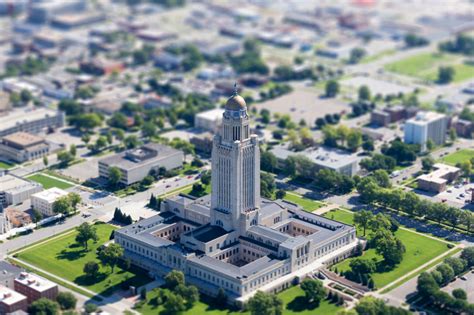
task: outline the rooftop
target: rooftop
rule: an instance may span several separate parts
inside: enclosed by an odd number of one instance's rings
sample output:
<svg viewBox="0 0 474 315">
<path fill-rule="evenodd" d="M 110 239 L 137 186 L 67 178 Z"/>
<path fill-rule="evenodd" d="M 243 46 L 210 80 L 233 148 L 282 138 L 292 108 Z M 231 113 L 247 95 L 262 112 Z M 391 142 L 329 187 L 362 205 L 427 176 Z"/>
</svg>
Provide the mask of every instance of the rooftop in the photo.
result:
<svg viewBox="0 0 474 315">
<path fill-rule="evenodd" d="M 0 176 L 0 191 L 5 192 L 15 193 L 27 189 L 31 188 L 33 186 L 42 186 L 39 184 L 34 182 L 28 181 L 24 179 L 7 174 L 7 175 Z"/>
<path fill-rule="evenodd" d="M 44 107 L 38 108 L 18 108 L 9 112 L 9 113 L 3 116 L 0 116 L 0 130 L 8 129 L 14 127 L 19 124 L 26 123 L 39 120 L 44 118 L 57 116 L 60 112 Z"/>
<path fill-rule="evenodd" d="M 441 163 L 437 163 L 433 165 L 434 171 L 428 174 L 425 174 L 418 177 L 418 180 L 422 180 L 431 182 L 439 184 L 447 183 L 447 179 L 445 177 L 449 176 L 449 175 L 457 172 L 461 170 L 460 169 L 456 167 L 448 165 Z"/>
<path fill-rule="evenodd" d="M 57 284 L 46 279 L 31 273 L 23 272 L 19 275 L 19 277 L 15 279 L 15 281 L 29 287 L 34 290 L 39 292 L 43 292 L 57 286 Z"/>
<path fill-rule="evenodd" d="M 52 188 L 37 193 L 32 195 L 33 198 L 33 196 L 40 199 L 44 200 L 50 203 L 54 202 L 57 198 L 64 196 L 65 196 L 69 193 L 65 191 L 56 187 L 52 187 Z"/>
<path fill-rule="evenodd" d="M 30 146 L 35 145 L 44 141 L 44 139 L 43 138 L 29 133 L 23 132 L 17 132 L 3 137 L 3 141 L 4 140 L 21 147 L 26 147 Z"/>
<path fill-rule="evenodd" d="M 440 113 L 434 112 L 419 112 L 415 117 L 408 120 L 407 123 L 408 124 L 424 125 L 431 122 L 441 119 L 446 117 L 446 115 Z"/>
<path fill-rule="evenodd" d="M 0 303 L 6 305 L 13 305 L 23 300 L 24 300 L 28 299 L 23 295 L 7 287 L 0 285 Z"/>
</svg>

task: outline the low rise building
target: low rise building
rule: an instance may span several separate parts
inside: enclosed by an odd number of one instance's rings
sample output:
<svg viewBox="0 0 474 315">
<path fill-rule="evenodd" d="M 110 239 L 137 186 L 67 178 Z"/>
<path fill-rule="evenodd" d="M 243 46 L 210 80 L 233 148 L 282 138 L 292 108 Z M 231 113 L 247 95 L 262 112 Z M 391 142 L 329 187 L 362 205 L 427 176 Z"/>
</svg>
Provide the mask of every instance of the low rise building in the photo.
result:
<svg viewBox="0 0 474 315">
<path fill-rule="evenodd" d="M 13 290 L 14 288 L 14 281 L 20 274 L 20 273 L 24 271 L 20 268 L 9 263 L 5 261 L 0 261 L 0 286 L 6 287 Z"/>
<path fill-rule="evenodd" d="M 39 134 L 53 130 L 64 126 L 65 122 L 65 116 L 63 112 L 43 107 L 38 108 L 21 108 L 13 110 L 6 115 L 0 117 L 0 137 L 4 137 L 10 134 L 21 131 L 33 134 Z"/>
<path fill-rule="evenodd" d="M 23 132 L 17 132 L 6 136 L 0 139 L 0 157 L 20 163 L 32 160 L 41 158 L 49 154 L 49 145 L 43 138 L 29 133 Z"/>
<path fill-rule="evenodd" d="M 173 107 L 173 103 L 171 98 L 164 96 L 154 95 L 146 98 L 142 103 L 145 109 L 149 110 L 150 109 L 170 109 Z"/>
<path fill-rule="evenodd" d="M 122 72 L 125 68 L 124 63 L 118 61 L 99 59 L 93 59 L 95 60 L 85 61 L 80 63 L 80 67 L 81 71 L 89 74 L 98 75 L 109 75 L 115 72 Z"/>
<path fill-rule="evenodd" d="M 281 167 L 284 167 L 284 161 L 290 156 L 301 155 L 311 160 L 316 167 L 316 169 L 330 169 L 342 174 L 349 176 L 354 176 L 360 170 L 359 163 L 362 158 L 354 153 L 349 153 L 343 150 L 323 147 L 315 148 L 317 149 L 312 148 L 299 152 L 290 151 L 286 146 L 276 146 L 270 151 L 276 156 Z"/>
<path fill-rule="evenodd" d="M 461 119 L 457 119 L 453 124 L 453 128 L 454 127 L 458 136 L 468 138 L 472 138 L 472 135 L 474 131 L 474 124 L 470 121 Z"/>
<path fill-rule="evenodd" d="M 45 216 L 51 216 L 55 214 L 53 210 L 53 205 L 56 200 L 61 197 L 68 195 L 68 192 L 58 188 L 54 187 L 49 189 L 42 191 L 31 196 L 31 204 L 32 208 L 40 212 Z"/>
<path fill-rule="evenodd" d="M 448 119 L 446 115 L 434 112 L 420 112 L 416 116 L 405 123 L 404 132 L 404 142 L 410 144 L 420 144 L 422 152 L 426 150 L 427 141 L 430 140 L 436 145 L 441 145 L 445 143 L 448 123 Z"/>
<path fill-rule="evenodd" d="M 182 166 L 184 160 L 184 156 L 183 152 L 164 145 L 153 143 L 149 143 L 141 147 L 119 153 L 109 157 L 107 157 L 99 161 L 99 173 L 100 177 L 107 179 L 109 175 L 109 169 L 112 167 L 116 167 L 120 170 L 122 175 L 120 183 L 124 185 L 129 185 L 140 181 L 149 174 L 151 170 L 157 171 L 162 167 L 168 170 L 177 168 Z"/>
<path fill-rule="evenodd" d="M 203 132 L 205 133 L 201 133 L 193 135 L 190 139 L 190 143 L 192 143 L 195 147 L 196 151 L 209 155 L 212 151 L 212 147 L 213 135 L 211 132 Z"/>
<path fill-rule="evenodd" d="M 43 190 L 43 188 L 41 184 L 23 179 L 9 174 L 4 174 L 6 175 L 0 176 L 0 208 L 6 208 L 7 206 L 19 204 L 31 198 L 29 197 L 34 194 Z"/>
<path fill-rule="evenodd" d="M 224 112 L 224 109 L 218 108 L 196 114 L 194 124 L 196 128 L 198 128 L 213 132 L 217 131 L 217 130 L 220 125 L 222 121 L 222 116 Z"/>
<path fill-rule="evenodd" d="M 0 235 L 4 234 L 11 230 L 12 226 L 6 213 L 4 212 L 0 212 Z"/>
<path fill-rule="evenodd" d="M 41 298 L 47 298 L 51 300 L 55 300 L 58 294 L 58 285 L 55 283 L 37 275 L 25 272 L 23 272 L 15 279 L 14 284 L 15 291 L 27 297 L 28 305 L 35 301 Z"/>
<path fill-rule="evenodd" d="M 433 166 L 435 170 L 428 174 L 425 174 L 418 177 L 418 187 L 419 189 L 431 192 L 439 193 L 445 190 L 448 183 L 452 182 L 459 177 L 460 173 L 460 169 L 452 166 L 440 163 L 438 163 Z"/>
<path fill-rule="evenodd" d="M 401 120 L 410 118 L 416 115 L 417 108 L 412 108 L 401 106 L 395 106 L 391 107 L 387 107 L 380 110 L 375 110 L 371 112 L 371 123 L 375 125 L 382 126 L 386 126 L 390 124 Z"/>
<path fill-rule="evenodd" d="M 26 312 L 28 305 L 27 297 L 7 287 L 0 285 L 0 314 L 11 314 L 15 312 L 22 311 Z"/>
</svg>

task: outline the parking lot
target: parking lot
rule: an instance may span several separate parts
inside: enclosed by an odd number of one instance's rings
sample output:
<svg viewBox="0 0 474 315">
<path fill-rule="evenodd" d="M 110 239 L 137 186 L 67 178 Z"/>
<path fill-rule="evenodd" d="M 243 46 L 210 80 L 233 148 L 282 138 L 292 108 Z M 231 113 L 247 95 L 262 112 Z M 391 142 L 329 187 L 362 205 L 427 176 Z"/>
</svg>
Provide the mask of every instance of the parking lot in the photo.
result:
<svg viewBox="0 0 474 315">
<path fill-rule="evenodd" d="M 452 186 L 447 186 L 449 187 L 445 190 L 447 191 L 442 192 L 435 196 L 439 200 L 443 201 L 443 200 L 462 204 L 469 203 L 471 200 L 471 196 L 472 192 L 470 191 L 474 189 L 474 184 L 470 183 L 472 184 L 465 184 L 467 185 L 459 184 Z"/>
<path fill-rule="evenodd" d="M 474 303 L 474 271 L 472 271 L 467 273 L 462 277 L 458 278 L 454 281 L 450 283 L 442 289 L 444 291 L 450 293 L 455 289 L 459 288 L 464 290 L 467 294 L 467 299 L 469 303 Z"/>
</svg>

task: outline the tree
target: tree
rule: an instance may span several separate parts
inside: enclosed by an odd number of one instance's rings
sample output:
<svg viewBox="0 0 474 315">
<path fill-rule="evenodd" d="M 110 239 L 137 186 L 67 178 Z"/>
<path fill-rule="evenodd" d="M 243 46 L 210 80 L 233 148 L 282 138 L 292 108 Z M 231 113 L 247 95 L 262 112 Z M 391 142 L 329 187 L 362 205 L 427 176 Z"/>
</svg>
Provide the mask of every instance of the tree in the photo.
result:
<svg viewBox="0 0 474 315">
<path fill-rule="evenodd" d="M 123 255 L 124 251 L 122 247 L 119 244 L 115 243 L 111 243 L 102 250 L 99 254 L 99 259 L 101 260 L 102 264 L 111 267 L 111 272 L 113 273 L 115 267 L 119 260 Z"/>
<path fill-rule="evenodd" d="M 389 188 L 391 187 L 391 184 L 389 176 L 386 170 L 380 169 L 379 170 L 375 170 L 371 176 L 380 187 Z"/>
<path fill-rule="evenodd" d="M 150 138 L 156 135 L 157 129 L 156 131 L 156 126 L 154 123 L 150 122 L 145 122 L 142 126 L 142 135 L 145 137 Z"/>
<path fill-rule="evenodd" d="M 462 250 L 461 255 L 460 257 L 465 260 L 467 264 L 467 268 L 474 266 L 474 247 L 467 247 Z"/>
<path fill-rule="evenodd" d="M 163 306 L 165 310 L 168 314 L 177 314 L 186 310 L 185 300 L 179 295 L 172 292 L 170 292 L 167 297 L 166 301 Z"/>
<path fill-rule="evenodd" d="M 390 232 L 383 229 L 374 233 L 372 240 L 376 253 L 384 257 L 384 263 L 390 266 L 393 266 L 401 262 L 404 254 L 406 250 L 402 242 L 397 238 Z"/>
<path fill-rule="evenodd" d="M 43 162 L 44 166 L 46 166 L 47 167 L 49 163 L 48 158 L 46 155 L 44 156 L 43 157 Z"/>
<path fill-rule="evenodd" d="M 452 129 L 451 127 L 449 131 L 449 135 L 451 142 L 455 143 L 454 142 L 456 141 L 457 137 L 456 129 L 453 126 Z"/>
<path fill-rule="evenodd" d="M 427 272 L 422 272 L 424 273 L 421 273 L 417 281 L 417 290 L 419 294 L 423 297 L 428 297 L 432 296 L 435 292 L 439 290 L 439 286 L 431 274 Z"/>
<path fill-rule="evenodd" d="M 338 82 L 333 80 L 331 80 L 327 82 L 325 88 L 325 93 L 326 97 L 335 97 L 339 92 L 340 87 Z"/>
<path fill-rule="evenodd" d="M 354 48 L 350 51 L 349 63 L 352 64 L 357 64 L 367 53 L 365 50 L 365 49 L 358 47 Z"/>
<path fill-rule="evenodd" d="M 425 38 L 421 36 L 418 36 L 414 34 L 410 33 L 405 35 L 404 40 L 406 47 L 410 48 L 412 47 L 416 47 L 425 46 L 429 44 L 429 41 Z"/>
<path fill-rule="evenodd" d="M 363 85 L 359 88 L 358 93 L 359 102 L 360 101 L 370 101 L 371 97 L 371 93 L 369 87 L 365 85 Z"/>
<path fill-rule="evenodd" d="M 277 199 L 283 199 L 286 195 L 286 191 L 281 189 L 277 190 L 275 195 Z"/>
<path fill-rule="evenodd" d="M 268 198 L 271 198 L 276 188 L 276 186 L 274 178 L 271 174 L 267 173 L 261 173 L 260 176 L 261 196 Z"/>
<path fill-rule="evenodd" d="M 374 216 L 371 211 L 366 210 L 362 210 L 357 212 L 354 214 L 354 224 L 361 226 L 363 229 L 363 236 L 367 235 L 366 234 L 366 230 Z"/>
<path fill-rule="evenodd" d="M 81 138 L 81 139 L 86 145 L 90 142 L 91 138 L 88 134 L 84 134 Z"/>
<path fill-rule="evenodd" d="M 58 303 L 61 309 L 64 310 L 75 309 L 77 301 L 76 297 L 71 293 L 69 292 L 59 292 L 56 298 L 56 300 Z"/>
<path fill-rule="evenodd" d="M 185 303 L 187 309 L 190 309 L 194 304 L 196 302 L 199 300 L 199 292 L 196 286 L 180 284 L 181 285 L 176 286 L 174 290 L 175 293 L 179 295 L 184 299 Z"/>
<path fill-rule="evenodd" d="M 325 297 L 326 293 L 324 288 L 322 282 L 318 280 L 309 278 L 306 278 L 301 284 L 301 288 L 305 293 L 305 295 L 307 302 L 315 305 L 318 306 L 321 300 Z"/>
<path fill-rule="evenodd" d="M 438 70 L 438 83 L 442 84 L 446 84 L 451 82 L 454 78 L 455 73 L 455 69 L 451 66 L 447 66 L 445 67 L 441 66 Z"/>
<path fill-rule="evenodd" d="M 355 307 L 357 314 L 362 315 L 376 315 L 381 314 L 404 315 L 408 315 L 412 313 L 407 310 L 391 306 L 387 306 L 383 300 L 376 298 L 372 296 L 364 296 Z"/>
<path fill-rule="evenodd" d="M 53 208 L 52 209 L 54 213 L 66 215 L 73 211 L 73 209 L 72 207 L 69 199 L 68 196 L 63 196 L 56 199 L 53 204 Z"/>
<path fill-rule="evenodd" d="M 31 304 L 28 308 L 28 314 L 35 315 L 55 315 L 59 314 L 59 307 L 58 303 L 46 298 L 41 298 L 31 303 Z"/>
<path fill-rule="evenodd" d="M 365 259 L 355 258 L 357 259 L 352 260 L 349 265 L 351 269 L 354 274 L 369 274 L 373 273 L 376 269 L 376 265 L 374 261 Z"/>
<path fill-rule="evenodd" d="M 181 271 L 175 270 L 173 270 L 167 274 L 164 279 L 165 281 L 165 286 L 171 290 L 173 290 L 179 285 L 184 285 L 185 283 L 185 279 L 184 275 Z"/>
<path fill-rule="evenodd" d="M 77 243 L 81 244 L 84 248 L 86 251 L 88 248 L 88 240 L 92 240 L 96 242 L 98 238 L 97 232 L 95 227 L 91 225 L 86 222 L 85 222 L 76 228 L 77 234 L 75 239 Z"/>
<path fill-rule="evenodd" d="M 68 164 L 74 160 L 74 156 L 72 156 L 70 152 L 66 151 L 62 151 L 57 153 L 57 158 L 60 162 L 63 167 L 68 165 Z"/>
<path fill-rule="evenodd" d="M 249 299 L 247 307 L 251 314 L 252 315 L 281 315 L 283 311 L 283 303 L 280 298 L 273 294 L 265 293 L 259 290 L 253 297 Z"/>
<path fill-rule="evenodd" d="M 113 187 L 115 187 L 120 181 L 122 177 L 122 173 L 121 170 L 117 167 L 113 166 L 108 168 L 108 184 Z"/>
<path fill-rule="evenodd" d="M 80 195 L 76 193 L 69 193 L 67 196 L 68 200 L 73 211 L 76 212 L 77 210 L 77 205 L 81 203 L 82 199 Z"/>
<path fill-rule="evenodd" d="M 100 268 L 98 263 L 95 261 L 89 261 L 84 265 L 83 272 L 90 278 L 96 278 L 99 273 Z"/>
<path fill-rule="evenodd" d="M 434 163 L 435 165 L 435 161 L 432 156 L 429 156 L 425 157 L 421 160 L 422 164 L 422 169 L 426 172 L 430 171 L 433 167 Z"/>
<path fill-rule="evenodd" d="M 98 306 L 96 304 L 92 303 L 87 303 L 84 305 L 84 309 L 87 314 L 95 313 L 98 309 Z"/>
<path fill-rule="evenodd" d="M 350 132 L 347 138 L 347 146 L 350 151 L 355 152 L 361 146 L 362 142 L 362 134 L 358 131 L 354 131 Z"/>
<path fill-rule="evenodd" d="M 103 120 L 101 116 L 100 116 L 96 113 L 82 113 L 84 114 L 80 114 L 72 116 L 71 116 L 69 120 L 70 124 L 80 130 L 85 132 L 89 132 L 95 128 L 101 126 Z"/>
<path fill-rule="evenodd" d="M 379 169 L 383 169 L 387 171 L 388 172 L 392 172 L 395 167 L 397 162 L 393 157 L 384 155 L 385 154 L 381 154 L 375 153 L 371 159 L 363 159 L 360 163 L 361 167 L 367 170 L 368 171 L 373 171 Z"/>
<path fill-rule="evenodd" d="M 217 295 L 216 294 L 215 300 L 218 306 L 219 306 L 222 308 L 226 306 L 227 304 L 228 297 L 223 288 L 219 288 Z"/>
<path fill-rule="evenodd" d="M 441 273 L 443 283 L 445 284 L 449 282 L 453 279 L 455 275 L 454 271 L 452 267 L 445 263 L 438 265 L 436 269 L 438 271 Z"/>
<path fill-rule="evenodd" d="M 142 179 L 141 184 L 145 187 L 147 187 L 151 185 L 154 181 L 154 180 L 153 176 L 149 175 L 146 176 Z"/>
<path fill-rule="evenodd" d="M 367 138 L 364 142 L 363 140 L 362 146 L 363 150 L 368 151 L 374 151 L 375 147 L 374 145 L 374 141 L 370 138 Z"/>
<path fill-rule="evenodd" d="M 42 220 L 43 217 L 42 213 L 37 210 L 38 209 L 33 209 L 32 214 L 32 219 L 34 223 L 37 223 Z"/>
<path fill-rule="evenodd" d="M 469 178 L 471 174 L 472 168 L 471 162 L 469 161 L 465 161 L 461 163 L 458 166 L 461 170 L 463 174 L 464 177 Z"/>
<path fill-rule="evenodd" d="M 278 162 L 276 157 L 272 152 L 268 151 L 263 151 L 261 155 L 260 164 L 261 170 L 268 172 L 274 172 L 277 167 Z"/>
<path fill-rule="evenodd" d="M 467 294 L 463 289 L 459 288 L 452 290 L 452 294 L 454 298 L 463 300 L 467 300 Z"/>
</svg>

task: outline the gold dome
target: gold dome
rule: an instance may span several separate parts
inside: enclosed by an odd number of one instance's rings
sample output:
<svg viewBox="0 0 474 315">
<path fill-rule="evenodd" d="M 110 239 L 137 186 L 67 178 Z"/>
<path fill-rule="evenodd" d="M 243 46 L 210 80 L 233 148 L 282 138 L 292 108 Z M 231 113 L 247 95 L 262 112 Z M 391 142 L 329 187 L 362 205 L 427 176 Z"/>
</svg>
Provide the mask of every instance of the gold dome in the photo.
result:
<svg viewBox="0 0 474 315">
<path fill-rule="evenodd" d="M 246 103 L 243 97 L 242 97 L 236 93 L 230 97 L 227 101 L 225 107 L 226 111 L 227 110 L 237 111 L 246 109 Z"/>
</svg>

